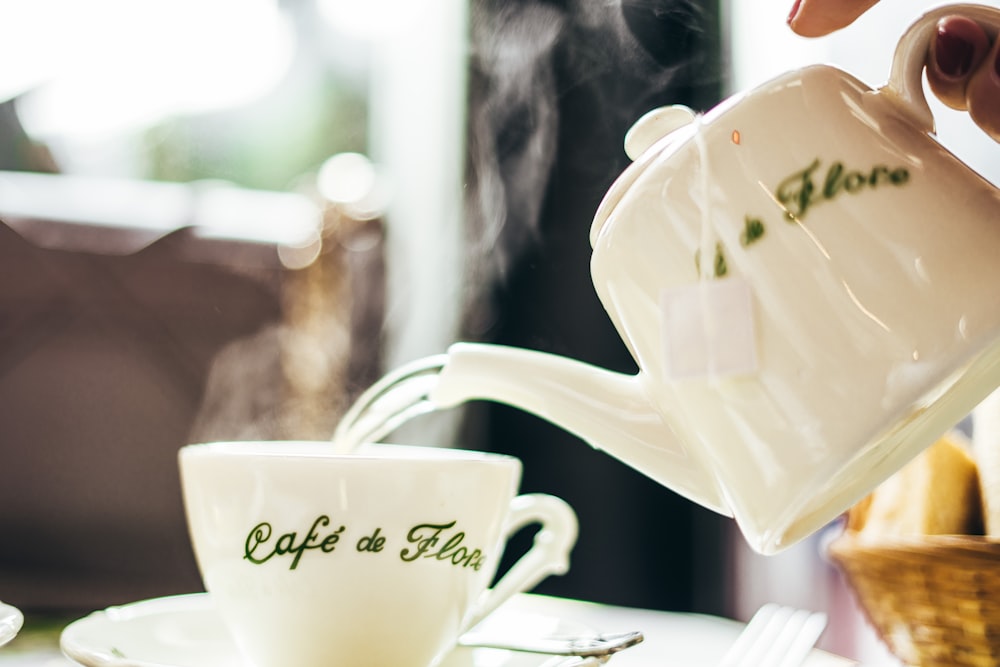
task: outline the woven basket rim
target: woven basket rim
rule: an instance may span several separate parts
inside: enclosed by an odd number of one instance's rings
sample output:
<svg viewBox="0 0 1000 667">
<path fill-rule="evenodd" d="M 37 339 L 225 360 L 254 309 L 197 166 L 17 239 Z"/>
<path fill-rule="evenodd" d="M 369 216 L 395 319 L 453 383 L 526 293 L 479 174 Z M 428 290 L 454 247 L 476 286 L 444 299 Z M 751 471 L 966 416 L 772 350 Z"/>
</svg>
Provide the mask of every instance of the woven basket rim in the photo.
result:
<svg viewBox="0 0 1000 667">
<path fill-rule="evenodd" d="M 832 556 L 855 557 L 865 553 L 876 555 L 920 555 L 938 556 L 946 554 L 988 558 L 1000 558 L 1000 537 L 973 535 L 932 535 L 879 537 L 865 536 L 855 531 L 846 531 L 829 543 L 828 548 Z"/>
<path fill-rule="evenodd" d="M 1000 538 L 970 535 L 934 535 L 903 537 L 864 536 L 847 530 L 828 544 L 828 553 L 843 573 L 866 619 L 887 648 L 905 665 L 925 665 L 929 667 L 984 667 L 1000 665 L 1000 634 L 990 629 L 1000 627 L 1000 607 L 995 602 L 1000 596 Z"/>
</svg>

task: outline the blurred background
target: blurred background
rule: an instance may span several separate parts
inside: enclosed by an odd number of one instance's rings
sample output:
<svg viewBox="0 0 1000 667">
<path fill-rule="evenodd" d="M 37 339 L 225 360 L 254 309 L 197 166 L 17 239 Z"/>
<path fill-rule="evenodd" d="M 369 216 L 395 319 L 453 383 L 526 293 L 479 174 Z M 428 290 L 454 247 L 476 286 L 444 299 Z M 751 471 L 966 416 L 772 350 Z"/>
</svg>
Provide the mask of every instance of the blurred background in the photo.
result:
<svg viewBox="0 0 1000 667">
<path fill-rule="evenodd" d="M 656 105 L 684 104 L 700 111 L 791 68 L 820 61 L 836 64 L 874 86 L 885 81 L 897 37 L 929 2 L 885 0 L 843 33 L 816 40 L 797 39 L 784 25 L 791 1 L 671 0 L 365 0 L 0 0 L 0 439 L 0 598 L 35 614 L 72 614 L 155 596 L 201 590 L 184 526 L 176 468 L 177 448 L 188 442 L 218 439 L 327 438 L 350 400 L 390 367 L 444 350 L 454 340 L 491 341 L 553 352 L 628 372 L 635 367 L 590 287 L 588 230 L 598 202 L 627 162 L 621 142 L 632 122 Z M 497 405 L 476 404 L 409 425 L 397 439 L 512 453 L 526 461 L 523 490 L 556 493 L 576 507 L 582 527 L 570 574 L 544 582 L 538 592 L 613 604 L 719 614 L 744 620 L 770 599 L 835 614 L 823 645 L 862 659 L 884 658 L 823 553 L 824 533 L 774 558 L 750 554 L 730 521 L 694 505 L 537 418 Z M 996 148 L 964 116 L 935 105 L 941 140 L 989 180 L 1000 181 Z"/>
</svg>

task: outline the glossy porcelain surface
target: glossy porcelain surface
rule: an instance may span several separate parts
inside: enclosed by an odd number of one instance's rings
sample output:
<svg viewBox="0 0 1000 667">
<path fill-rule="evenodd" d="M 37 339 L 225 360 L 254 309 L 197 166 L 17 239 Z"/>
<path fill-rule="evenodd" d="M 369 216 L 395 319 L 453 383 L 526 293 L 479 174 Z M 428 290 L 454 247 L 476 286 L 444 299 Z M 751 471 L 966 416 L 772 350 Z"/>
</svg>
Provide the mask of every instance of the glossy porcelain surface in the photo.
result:
<svg viewBox="0 0 1000 667">
<path fill-rule="evenodd" d="M 815 531 L 968 413 L 995 386 L 1000 317 L 994 285 L 1000 276 L 995 250 L 1000 244 L 998 191 L 963 166 L 930 137 L 913 129 L 890 102 L 835 69 L 819 67 L 790 75 L 683 130 L 626 175 L 628 186 L 605 218 L 595 222 L 593 277 L 598 294 L 643 370 L 642 385 L 647 397 L 681 434 L 687 449 L 715 474 L 727 504 L 751 541 L 767 552 Z M 677 377 L 668 369 L 663 306 L 664 291 L 699 284 L 740 282 L 750 292 L 755 371 L 727 376 Z M 826 135 L 792 121 L 802 117 L 823 117 Z M 705 251 L 715 255 L 707 277 L 696 259 Z M 721 345 L 734 346 L 747 342 L 724 336 Z"/>
</svg>

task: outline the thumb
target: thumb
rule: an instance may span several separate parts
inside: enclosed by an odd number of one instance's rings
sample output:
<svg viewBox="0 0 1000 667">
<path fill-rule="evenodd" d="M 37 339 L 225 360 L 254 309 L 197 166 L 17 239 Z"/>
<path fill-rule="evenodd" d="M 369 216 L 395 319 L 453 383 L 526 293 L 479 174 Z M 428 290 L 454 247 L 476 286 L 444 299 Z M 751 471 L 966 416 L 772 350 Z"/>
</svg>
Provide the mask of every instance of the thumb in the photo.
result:
<svg viewBox="0 0 1000 667">
<path fill-rule="evenodd" d="M 788 24 L 795 33 L 807 37 L 819 37 L 843 28 L 851 23 L 880 0 L 796 0 L 788 19 Z"/>
</svg>

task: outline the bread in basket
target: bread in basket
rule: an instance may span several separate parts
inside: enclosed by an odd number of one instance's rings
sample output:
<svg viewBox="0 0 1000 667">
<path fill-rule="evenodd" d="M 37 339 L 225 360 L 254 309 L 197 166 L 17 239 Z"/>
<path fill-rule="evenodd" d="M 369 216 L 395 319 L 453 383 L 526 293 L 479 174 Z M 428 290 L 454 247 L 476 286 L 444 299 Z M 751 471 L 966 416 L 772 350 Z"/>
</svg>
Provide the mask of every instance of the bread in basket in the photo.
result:
<svg viewBox="0 0 1000 667">
<path fill-rule="evenodd" d="M 849 511 L 844 532 L 829 545 L 829 556 L 843 572 L 866 617 L 891 652 L 907 665 L 990 667 L 1000 666 L 1000 539 L 984 535 L 984 511 L 978 469 L 967 440 L 953 432 L 943 437 Z"/>
</svg>

